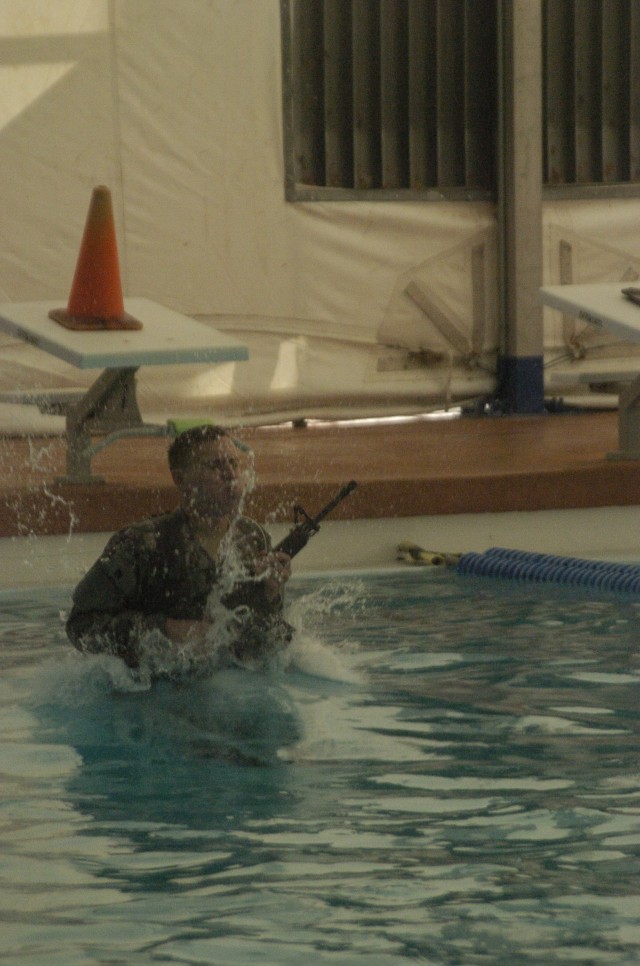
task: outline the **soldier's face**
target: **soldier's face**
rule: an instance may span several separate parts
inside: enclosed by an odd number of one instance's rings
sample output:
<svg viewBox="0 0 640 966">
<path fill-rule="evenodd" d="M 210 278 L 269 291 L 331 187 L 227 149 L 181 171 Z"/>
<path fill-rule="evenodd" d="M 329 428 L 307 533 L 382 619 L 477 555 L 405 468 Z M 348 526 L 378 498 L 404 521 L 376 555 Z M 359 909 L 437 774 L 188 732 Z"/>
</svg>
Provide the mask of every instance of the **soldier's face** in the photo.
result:
<svg viewBox="0 0 640 966">
<path fill-rule="evenodd" d="M 189 512 L 203 519 L 216 519 L 236 515 L 249 483 L 251 465 L 250 456 L 242 451 L 227 436 L 219 439 L 206 442 L 199 446 L 189 467 L 183 471 L 178 482 L 183 507 Z"/>
</svg>

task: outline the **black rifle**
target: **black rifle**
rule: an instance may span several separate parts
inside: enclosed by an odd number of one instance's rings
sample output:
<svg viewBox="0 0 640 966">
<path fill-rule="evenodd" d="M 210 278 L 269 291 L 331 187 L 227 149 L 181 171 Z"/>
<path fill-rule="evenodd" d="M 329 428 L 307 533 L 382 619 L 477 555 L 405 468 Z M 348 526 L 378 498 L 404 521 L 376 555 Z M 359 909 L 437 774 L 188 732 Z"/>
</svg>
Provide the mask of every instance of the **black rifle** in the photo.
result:
<svg viewBox="0 0 640 966">
<path fill-rule="evenodd" d="M 309 540 L 319 529 L 319 523 L 348 495 L 353 491 L 357 485 L 355 481 L 349 481 L 338 493 L 315 517 L 311 518 L 301 506 L 296 504 L 294 508 L 294 521 L 296 525 L 289 533 L 273 550 L 286 553 L 292 557 L 305 547 Z"/>
</svg>

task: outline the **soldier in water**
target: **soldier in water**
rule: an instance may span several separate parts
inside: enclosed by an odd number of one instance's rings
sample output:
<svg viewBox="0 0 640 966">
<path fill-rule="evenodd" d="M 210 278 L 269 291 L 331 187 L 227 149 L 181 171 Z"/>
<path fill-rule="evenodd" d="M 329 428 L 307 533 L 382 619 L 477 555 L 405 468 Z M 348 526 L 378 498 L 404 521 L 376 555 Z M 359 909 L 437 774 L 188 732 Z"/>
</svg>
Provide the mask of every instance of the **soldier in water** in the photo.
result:
<svg viewBox="0 0 640 966">
<path fill-rule="evenodd" d="M 66 628 L 70 640 L 82 652 L 115 654 L 134 670 L 145 664 L 170 668 L 181 660 L 183 666 L 196 668 L 223 645 L 228 659 L 241 664 L 262 663 L 288 643 L 293 630 L 283 617 L 284 588 L 291 572 L 289 555 L 273 551 L 265 528 L 240 512 L 252 473 L 250 451 L 218 426 L 198 426 L 177 436 L 168 450 L 169 467 L 180 498 L 177 510 L 144 520 L 120 531 L 111 538 L 104 551 L 77 586 Z"/>
</svg>

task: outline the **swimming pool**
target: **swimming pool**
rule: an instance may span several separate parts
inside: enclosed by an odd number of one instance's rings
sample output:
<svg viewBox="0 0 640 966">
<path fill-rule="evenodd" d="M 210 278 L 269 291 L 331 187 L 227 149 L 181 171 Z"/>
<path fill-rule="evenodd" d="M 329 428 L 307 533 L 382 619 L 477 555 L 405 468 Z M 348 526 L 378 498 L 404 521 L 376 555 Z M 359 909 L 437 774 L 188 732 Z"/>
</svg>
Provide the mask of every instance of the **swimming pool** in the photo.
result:
<svg viewBox="0 0 640 966">
<path fill-rule="evenodd" d="M 69 601 L 62 589 L 0 594 L 0 716 L 1 960 L 23 964 L 173 963 L 196 964 L 396 964 L 408 959 L 431 964 L 637 963 L 640 956 L 640 796 L 638 688 L 640 602 L 474 579 L 434 570 L 305 577 L 292 582 L 291 611 L 299 630 L 288 668 L 257 673 L 229 670 L 199 682 L 139 688 L 115 660 L 77 656 L 65 643 L 60 614 Z"/>
</svg>

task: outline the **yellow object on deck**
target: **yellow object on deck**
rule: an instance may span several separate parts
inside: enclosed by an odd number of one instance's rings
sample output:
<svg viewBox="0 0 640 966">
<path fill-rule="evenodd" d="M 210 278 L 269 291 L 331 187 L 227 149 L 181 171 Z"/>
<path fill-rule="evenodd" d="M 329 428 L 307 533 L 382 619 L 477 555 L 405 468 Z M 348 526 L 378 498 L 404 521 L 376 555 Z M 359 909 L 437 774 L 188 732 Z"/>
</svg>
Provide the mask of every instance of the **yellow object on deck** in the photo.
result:
<svg viewBox="0 0 640 966">
<path fill-rule="evenodd" d="M 454 554 L 427 550 L 414 543 L 407 541 L 403 541 L 398 545 L 397 552 L 397 559 L 414 566 L 455 566 L 460 558 L 461 554 Z"/>
</svg>

